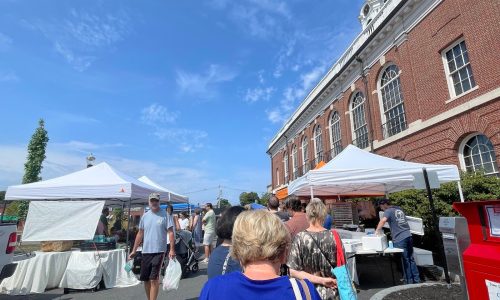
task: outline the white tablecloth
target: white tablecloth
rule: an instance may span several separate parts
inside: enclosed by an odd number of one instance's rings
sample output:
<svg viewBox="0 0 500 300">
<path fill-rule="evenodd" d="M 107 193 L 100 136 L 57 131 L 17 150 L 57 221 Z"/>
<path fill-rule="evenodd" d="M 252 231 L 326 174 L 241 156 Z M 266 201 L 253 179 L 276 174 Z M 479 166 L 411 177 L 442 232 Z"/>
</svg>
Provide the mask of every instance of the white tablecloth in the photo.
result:
<svg viewBox="0 0 500 300">
<path fill-rule="evenodd" d="M 66 268 L 67 263 L 71 256 L 72 252 L 35 252 L 36 256 L 19 262 L 15 271 L 12 276 L 3 280 L 0 286 L 0 290 L 2 293 L 14 295 L 25 295 L 31 293 L 43 293 L 46 289 L 58 287 L 59 284 Z"/>
<path fill-rule="evenodd" d="M 77 289 L 90 289 L 96 287 L 103 277 L 106 288 L 134 286 L 140 283 L 132 273 L 128 273 L 123 269 L 126 261 L 125 253 L 125 249 L 116 249 L 118 250 L 102 251 L 80 252 L 76 251 L 72 252 L 65 271 L 60 282 L 59 287 Z"/>
</svg>

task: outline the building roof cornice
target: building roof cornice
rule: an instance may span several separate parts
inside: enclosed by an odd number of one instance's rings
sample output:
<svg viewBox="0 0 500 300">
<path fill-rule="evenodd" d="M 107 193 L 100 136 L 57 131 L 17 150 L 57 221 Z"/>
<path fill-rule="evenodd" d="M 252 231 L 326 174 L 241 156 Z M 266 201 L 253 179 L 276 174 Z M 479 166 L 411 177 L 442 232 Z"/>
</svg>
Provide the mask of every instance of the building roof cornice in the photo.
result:
<svg viewBox="0 0 500 300">
<path fill-rule="evenodd" d="M 369 41 L 386 22 L 391 17 L 409 0 L 388 0 L 380 11 L 369 24 L 354 40 L 338 60 L 328 71 L 313 89 L 308 94 L 303 101 L 270 142 L 267 152 L 271 155 L 271 150 L 277 143 L 280 139 L 300 116 L 305 113 L 315 100 L 328 86 L 349 64 L 359 53 L 366 45 Z"/>
</svg>

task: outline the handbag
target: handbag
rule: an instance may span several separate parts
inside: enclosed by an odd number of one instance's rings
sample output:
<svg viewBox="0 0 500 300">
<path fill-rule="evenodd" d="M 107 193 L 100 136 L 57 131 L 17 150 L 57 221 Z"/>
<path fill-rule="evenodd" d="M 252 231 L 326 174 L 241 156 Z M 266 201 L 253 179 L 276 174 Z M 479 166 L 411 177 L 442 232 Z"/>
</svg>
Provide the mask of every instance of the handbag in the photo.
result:
<svg viewBox="0 0 500 300">
<path fill-rule="evenodd" d="M 335 276 L 337 280 L 337 286 L 339 294 L 341 300 L 357 300 L 357 295 L 356 291 L 353 287 L 352 281 L 347 266 L 341 240 L 338 234 L 335 230 L 332 230 L 335 239 L 337 250 L 337 266 L 332 268 L 332 272 Z"/>
</svg>

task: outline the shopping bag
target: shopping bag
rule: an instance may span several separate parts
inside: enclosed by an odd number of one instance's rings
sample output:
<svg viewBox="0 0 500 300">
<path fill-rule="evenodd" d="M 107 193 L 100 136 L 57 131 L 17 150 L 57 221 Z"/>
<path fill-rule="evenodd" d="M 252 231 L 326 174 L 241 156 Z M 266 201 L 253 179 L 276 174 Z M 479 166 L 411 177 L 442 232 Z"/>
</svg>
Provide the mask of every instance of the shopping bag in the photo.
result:
<svg viewBox="0 0 500 300">
<path fill-rule="evenodd" d="M 337 250 L 337 266 L 334 268 L 332 268 L 332 272 L 335 276 L 337 280 L 337 284 L 339 295 L 341 300 L 357 300 L 357 295 L 356 291 L 353 287 L 351 277 L 348 270 L 345 258 L 341 240 L 338 234 L 335 230 L 332 230 L 333 234 L 335 238 Z"/>
<path fill-rule="evenodd" d="M 164 291 L 168 291 L 176 289 L 178 289 L 179 284 L 182 274 L 182 269 L 180 263 L 174 258 L 175 259 L 170 259 L 167 267 L 165 273 L 163 280 L 163 289 Z"/>
</svg>

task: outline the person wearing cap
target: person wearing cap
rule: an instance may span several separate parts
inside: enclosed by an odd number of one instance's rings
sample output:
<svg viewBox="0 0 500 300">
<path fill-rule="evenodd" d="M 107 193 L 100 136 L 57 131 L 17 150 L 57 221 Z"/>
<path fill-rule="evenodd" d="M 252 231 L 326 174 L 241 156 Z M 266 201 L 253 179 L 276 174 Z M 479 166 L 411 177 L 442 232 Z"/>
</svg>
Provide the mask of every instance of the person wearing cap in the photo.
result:
<svg viewBox="0 0 500 300">
<path fill-rule="evenodd" d="M 140 280 L 144 282 L 146 294 L 148 300 L 156 300 L 158 295 L 160 283 L 159 277 L 164 255 L 167 250 L 167 244 L 171 241 L 175 241 L 174 235 L 174 224 L 172 218 L 167 218 L 165 210 L 160 210 L 160 195 L 157 193 L 151 193 L 149 196 L 149 204 L 150 210 L 143 215 L 140 221 L 139 228 L 132 251 L 129 256 L 131 260 L 136 254 L 137 249 L 142 241 L 142 256 Z M 171 259 L 175 258 L 175 242 L 170 243 L 170 250 L 168 255 Z"/>
<path fill-rule="evenodd" d="M 406 216 L 401 207 L 390 205 L 389 199 L 383 199 L 378 202 L 380 209 L 384 212 L 383 216 L 377 226 L 376 231 L 377 234 L 383 234 L 382 229 L 386 222 L 389 223 L 392 239 L 393 239 L 394 247 L 403 249 L 403 270 L 406 284 L 416 283 L 420 282 L 419 272 L 413 257 L 413 243 L 409 225 Z"/>
</svg>

